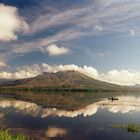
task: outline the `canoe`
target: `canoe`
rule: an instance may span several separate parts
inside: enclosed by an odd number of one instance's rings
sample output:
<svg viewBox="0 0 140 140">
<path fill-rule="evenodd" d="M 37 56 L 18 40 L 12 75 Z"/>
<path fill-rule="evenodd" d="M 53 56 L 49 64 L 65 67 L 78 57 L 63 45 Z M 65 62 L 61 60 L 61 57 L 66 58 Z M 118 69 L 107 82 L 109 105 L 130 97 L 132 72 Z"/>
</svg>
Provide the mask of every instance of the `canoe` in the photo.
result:
<svg viewBox="0 0 140 140">
<path fill-rule="evenodd" d="M 118 100 L 118 98 L 114 97 L 109 97 L 108 100 L 113 100 L 111 101 L 115 100 Z"/>
</svg>

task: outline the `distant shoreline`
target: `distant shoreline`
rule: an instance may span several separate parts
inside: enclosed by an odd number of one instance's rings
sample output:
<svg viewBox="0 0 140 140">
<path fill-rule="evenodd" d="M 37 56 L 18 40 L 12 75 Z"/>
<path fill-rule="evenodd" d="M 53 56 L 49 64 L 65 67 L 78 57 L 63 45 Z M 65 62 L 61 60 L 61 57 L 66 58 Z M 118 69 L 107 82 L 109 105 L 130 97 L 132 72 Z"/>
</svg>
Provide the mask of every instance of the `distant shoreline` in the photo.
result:
<svg viewBox="0 0 140 140">
<path fill-rule="evenodd" d="M 68 92 L 140 92 L 140 91 L 139 87 L 138 89 L 130 89 L 132 88 L 128 89 L 94 89 L 86 88 L 88 89 L 82 88 L 55 88 L 51 87 L 53 88 L 49 87 L 50 88 L 46 87 L 30 87 L 32 88 L 28 87 L 1 87 L 0 89 L 1 93 L 3 91 L 27 91 L 42 92 L 46 92 L 50 91 L 51 93 L 51 91 L 56 92 L 63 92 L 61 91 Z"/>
</svg>

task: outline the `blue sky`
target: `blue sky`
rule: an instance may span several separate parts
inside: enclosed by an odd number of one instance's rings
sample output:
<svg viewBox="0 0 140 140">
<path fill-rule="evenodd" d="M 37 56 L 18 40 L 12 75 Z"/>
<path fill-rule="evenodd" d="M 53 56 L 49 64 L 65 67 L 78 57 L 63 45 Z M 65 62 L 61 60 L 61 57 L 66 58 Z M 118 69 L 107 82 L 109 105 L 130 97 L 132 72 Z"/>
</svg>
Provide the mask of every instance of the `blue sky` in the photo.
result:
<svg viewBox="0 0 140 140">
<path fill-rule="evenodd" d="M 0 78 L 23 78 L 37 75 L 44 71 L 49 71 L 48 69 L 44 69 L 43 64 L 46 64 L 54 70 L 54 65 L 59 67 L 61 65 L 65 67 L 68 65 L 72 66 L 73 64 L 79 68 L 84 69 L 84 66 L 91 67 L 98 72 L 98 76 L 91 76 L 97 79 L 119 84 L 133 84 L 140 83 L 140 65 L 139 61 L 140 55 L 139 51 L 140 51 L 140 2 L 139 0 L 86 0 L 45 0 L 41 1 L 37 0 L 0 0 L 0 72 Z M 119 77 L 124 76 L 124 80 L 120 81 Z M 33 69 L 35 65 L 37 70 Z"/>
</svg>

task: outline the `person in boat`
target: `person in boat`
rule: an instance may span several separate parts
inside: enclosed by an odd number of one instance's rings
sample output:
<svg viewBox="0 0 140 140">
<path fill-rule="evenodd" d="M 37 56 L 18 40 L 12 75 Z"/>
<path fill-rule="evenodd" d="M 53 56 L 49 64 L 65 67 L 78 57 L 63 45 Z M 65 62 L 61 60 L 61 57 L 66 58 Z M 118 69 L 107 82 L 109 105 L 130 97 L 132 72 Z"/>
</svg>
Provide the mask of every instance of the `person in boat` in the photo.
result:
<svg viewBox="0 0 140 140">
<path fill-rule="evenodd" d="M 118 100 L 118 98 L 113 97 L 109 97 L 111 98 L 107 98 L 113 102 L 114 100 Z"/>
<path fill-rule="evenodd" d="M 115 98 L 111 97 L 112 102 L 115 100 L 113 99 Z"/>
</svg>

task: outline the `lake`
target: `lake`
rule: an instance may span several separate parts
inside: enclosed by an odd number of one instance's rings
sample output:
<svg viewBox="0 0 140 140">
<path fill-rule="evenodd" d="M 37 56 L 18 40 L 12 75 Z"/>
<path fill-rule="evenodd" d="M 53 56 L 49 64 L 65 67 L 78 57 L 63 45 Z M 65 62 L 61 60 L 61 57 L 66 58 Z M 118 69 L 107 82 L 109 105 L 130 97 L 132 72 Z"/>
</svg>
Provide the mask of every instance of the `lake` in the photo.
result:
<svg viewBox="0 0 140 140">
<path fill-rule="evenodd" d="M 133 124 L 140 126 L 140 93 L 101 93 L 95 92 L 97 93 L 0 93 L 0 126 L 5 128 L 9 128 L 15 134 L 21 133 L 31 137 L 35 140 L 78 140 L 122 140 L 126 139 L 133 140 L 139 140 L 140 136 L 139 132 L 134 133 L 126 129 L 112 126 L 118 125 L 122 125 Z M 112 101 L 107 99 L 112 96 L 118 98 L 118 100 Z"/>
</svg>

